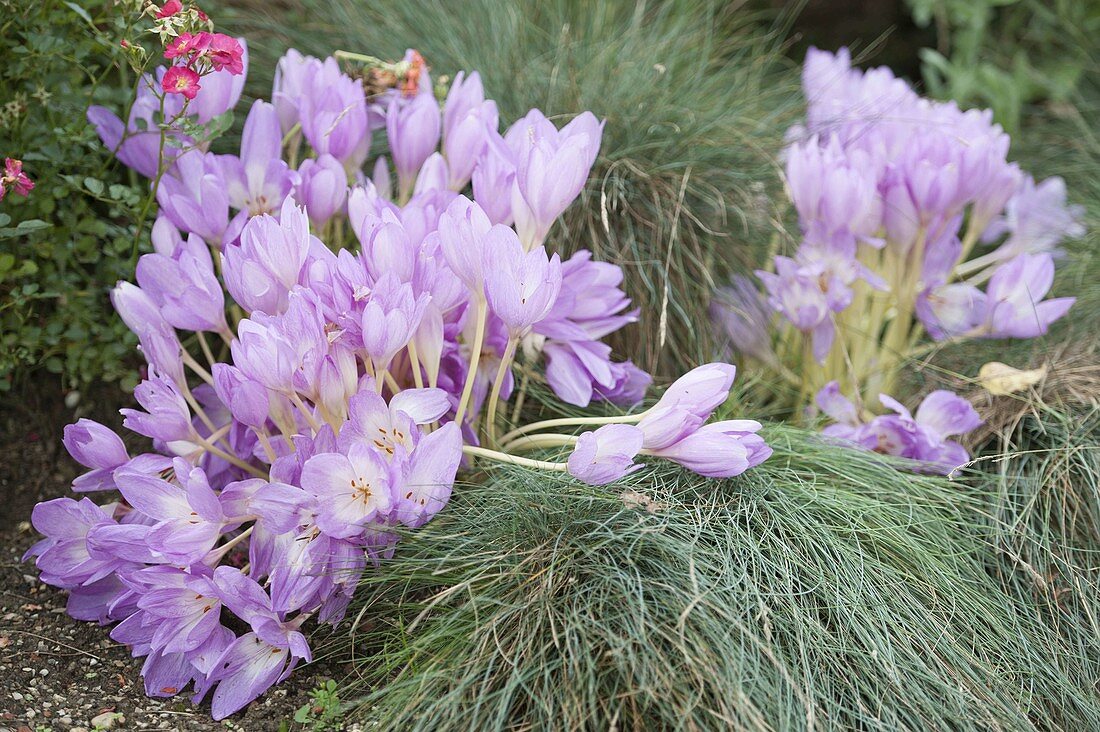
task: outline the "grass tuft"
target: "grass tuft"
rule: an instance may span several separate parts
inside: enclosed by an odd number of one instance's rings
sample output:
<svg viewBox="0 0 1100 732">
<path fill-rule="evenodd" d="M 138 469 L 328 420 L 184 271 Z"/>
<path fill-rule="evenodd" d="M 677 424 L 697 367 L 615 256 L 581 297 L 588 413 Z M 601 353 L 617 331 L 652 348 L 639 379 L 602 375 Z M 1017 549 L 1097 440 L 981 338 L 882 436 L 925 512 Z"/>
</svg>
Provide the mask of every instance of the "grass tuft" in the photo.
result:
<svg viewBox="0 0 1100 732">
<path fill-rule="evenodd" d="M 1084 679 L 1095 678 L 1083 648 L 1066 647 L 1024 599 L 1006 593 L 989 572 L 982 495 L 944 479 L 903 475 L 874 455 L 834 448 L 792 427 L 772 427 L 767 434 L 777 453 L 765 465 L 734 481 L 704 481 L 667 466 L 656 466 L 622 485 L 598 488 L 514 469 L 494 470 L 484 483 L 462 486 L 444 515 L 402 543 L 395 557 L 366 579 L 355 612 L 362 613 L 354 634 L 340 636 L 330 652 L 359 656 L 359 716 L 404 729 L 708 729 L 724 726 L 748 729 L 858 728 L 869 729 L 1055 729 L 1100 727 L 1100 701 Z"/>
</svg>

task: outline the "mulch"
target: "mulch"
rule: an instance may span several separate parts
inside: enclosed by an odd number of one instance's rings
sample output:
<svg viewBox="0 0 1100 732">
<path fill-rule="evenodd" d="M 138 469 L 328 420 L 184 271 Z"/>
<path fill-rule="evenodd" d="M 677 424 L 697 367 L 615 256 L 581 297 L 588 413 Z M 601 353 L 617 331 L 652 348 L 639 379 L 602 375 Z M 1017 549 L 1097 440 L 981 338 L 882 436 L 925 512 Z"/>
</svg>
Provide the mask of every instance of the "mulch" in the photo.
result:
<svg viewBox="0 0 1100 732">
<path fill-rule="evenodd" d="M 142 730 L 238 730 L 259 731 L 302 728 L 291 720 L 296 710 L 310 702 L 308 692 L 328 678 L 344 679 L 350 671 L 345 665 L 322 661 L 298 668 L 288 680 L 230 719 L 216 724 L 209 716 L 209 703 L 195 707 L 186 695 L 169 699 L 146 698 L 140 674 L 142 660 L 131 657 L 127 649 L 108 638 L 108 628 L 72 619 L 65 614 L 65 593 L 39 582 L 33 562 L 21 562 L 21 556 L 39 537 L 28 522 L 33 507 L 37 502 L 71 494 L 69 484 L 81 470 L 60 444 L 63 426 L 84 415 L 118 427 L 117 408 L 129 401 L 114 387 L 81 401 L 104 406 L 68 408 L 57 386 L 48 382 L 24 393 L 0 395 L 0 437 L 7 453 L 0 460 L 0 731 L 37 732 L 48 730 L 87 732 L 97 729 Z"/>
</svg>

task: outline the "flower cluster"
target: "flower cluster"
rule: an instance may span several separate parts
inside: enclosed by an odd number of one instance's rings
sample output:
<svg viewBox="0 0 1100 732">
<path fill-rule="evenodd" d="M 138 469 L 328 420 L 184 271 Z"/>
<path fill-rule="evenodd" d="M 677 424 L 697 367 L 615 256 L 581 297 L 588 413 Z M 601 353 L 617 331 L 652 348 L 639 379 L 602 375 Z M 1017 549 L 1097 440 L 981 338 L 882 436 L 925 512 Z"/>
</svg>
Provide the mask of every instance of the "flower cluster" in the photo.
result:
<svg viewBox="0 0 1100 732">
<path fill-rule="evenodd" d="M 571 475 L 594 484 L 608 483 L 640 469 L 638 455 L 668 459 L 706 476 L 736 476 L 771 454 L 752 420 L 708 421 L 728 397 L 736 371 L 725 363 L 704 365 L 679 378 L 650 409 L 620 416 L 555 419 L 515 426 L 531 379 L 543 379 L 562 400 L 581 407 L 598 400 L 631 407 L 642 401 L 652 378 L 628 361 L 613 360 L 603 337 L 636 320 L 618 268 L 581 251 L 564 261 L 545 244 L 556 220 L 580 193 L 599 150 L 602 123 L 586 112 L 559 129 L 536 109 L 500 134 L 496 104 L 486 100 L 478 74 L 458 75 L 440 106 L 419 53 L 388 67 L 389 86 L 366 93 L 364 83 L 343 73 L 335 59 L 317 60 L 290 50 L 280 61 L 271 103 L 256 100 L 246 118 L 239 155 L 183 146 L 165 165 L 163 138 L 178 133 L 165 125 L 128 133 L 103 109 L 88 113 L 120 160 L 141 172 L 165 171 L 155 185 L 160 212 L 152 231 L 153 252 L 140 257 L 134 283 L 121 282 L 111 294 L 117 312 L 138 337 L 149 373 L 133 393 L 140 408 L 122 409 L 126 429 L 151 440 L 153 450 L 131 457 L 118 434 L 88 419 L 66 428 L 65 446 L 89 471 L 72 484 L 77 493 L 117 490 L 122 499 L 99 506 L 88 498 L 51 500 L 36 507 L 32 523 L 46 538 L 30 550 L 46 582 L 68 590 L 72 616 L 116 625 L 110 633 L 144 658 L 146 693 L 169 697 L 192 685 L 196 699 L 210 695 L 217 720 L 241 708 L 311 655 L 302 627 L 307 620 L 339 623 L 364 570 L 393 553 L 400 531 L 422 527 L 448 503 L 458 470 L 484 459 Z M 206 101 L 215 86 L 204 82 L 190 109 L 230 108 L 239 91 Z M 565 448 L 569 458 L 559 462 L 522 455 L 530 451 Z M 146 82 L 135 105 L 147 114 L 156 88 Z M 376 132 L 385 134 L 387 155 L 370 156 Z M 580 435 L 556 431 L 590 424 L 601 427 Z M 510 420 L 500 405 L 513 400 Z"/>
<path fill-rule="evenodd" d="M 1037 184 L 1008 159 L 1009 139 L 988 110 L 960 110 L 954 103 L 925 100 L 884 67 L 865 71 L 852 68 L 847 50 L 834 54 L 811 49 L 804 64 L 803 85 L 808 103 L 806 125 L 792 130 L 785 156 L 787 190 L 799 219 L 801 240 L 793 256 L 776 256 L 771 270 L 758 272 L 766 294 L 766 304 L 786 325 L 774 354 L 747 316 L 759 310 L 750 287 L 726 291 L 714 304 L 715 318 L 745 355 L 785 363 L 807 383 L 806 396 L 831 380 L 864 398 L 893 391 L 899 366 L 916 351 L 925 333 L 935 341 L 977 338 L 1028 338 L 1041 335 L 1072 306 L 1073 298 L 1045 299 L 1051 289 L 1058 244 L 1065 237 L 1080 236 L 1080 209 L 1066 205 L 1064 183 L 1056 178 Z"/>
<path fill-rule="evenodd" d="M 2 201 L 9 189 L 19 196 L 26 197 L 35 186 L 34 182 L 23 170 L 23 165 L 21 160 L 9 158 L 5 158 L 3 172 L 0 176 L 0 201 Z"/>
</svg>

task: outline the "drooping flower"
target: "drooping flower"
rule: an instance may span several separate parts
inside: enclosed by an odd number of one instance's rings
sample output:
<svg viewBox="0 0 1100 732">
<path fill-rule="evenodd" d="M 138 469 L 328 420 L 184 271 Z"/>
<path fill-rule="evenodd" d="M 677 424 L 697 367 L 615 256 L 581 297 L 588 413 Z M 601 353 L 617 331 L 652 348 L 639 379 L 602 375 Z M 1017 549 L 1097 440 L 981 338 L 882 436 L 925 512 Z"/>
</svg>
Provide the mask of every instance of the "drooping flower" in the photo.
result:
<svg viewBox="0 0 1100 732">
<path fill-rule="evenodd" d="M 65 427 L 63 434 L 63 443 L 72 458 L 92 471 L 79 476 L 73 483 L 73 491 L 82 492 L 113 489 L 112 473 L 115 469 L 129 461 L 129 456 L 122 440 L 114 431 L 95 421 L 83 418 L 74 423 Z"/>
<path fill-rule="evenodd" d="M 568 470 L 569 474 L 589 484 L 602 485 L 613 482 L 641 469 L 642 465 L 634 463 L 634 459 L 642 449 L 643 433 L 638 427 L 622 424 L 613 424 L 604 426 L 592 432 L 585 432 L 579 437 L 575 447 L 568 460 Z"/>
<path fill-rule="evenodd" d="M 1062 317 L 1077 300 L 1073 296 L 1043 300 L 1053 285 L 1054 263 L 1051 255 L 1045 252 L 1038 254 L 1025 254 L 1019 255 L 997 269 L 991 278 L 986 292 L 987 314 L 983 328 L 986 335 L 993 338 L 1030 338 L 1045 334 L 1052 323 Z"/>
</svg>

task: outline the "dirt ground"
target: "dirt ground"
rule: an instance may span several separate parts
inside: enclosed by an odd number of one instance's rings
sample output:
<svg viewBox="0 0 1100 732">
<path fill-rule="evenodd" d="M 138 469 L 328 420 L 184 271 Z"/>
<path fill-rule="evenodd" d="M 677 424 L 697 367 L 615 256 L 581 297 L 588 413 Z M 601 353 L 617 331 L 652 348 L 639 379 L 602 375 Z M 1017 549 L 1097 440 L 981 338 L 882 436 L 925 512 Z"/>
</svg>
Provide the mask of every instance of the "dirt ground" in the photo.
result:
<svg viewBox="0 0 1100 732">
<path fill-rule="evenodd" d="M 216 724 L 209 717 L 209 704 L 193 706 L 187 696 L 157 700 L 144 695 L 140 671 L 142 662 L 108 637 L 108 628 L 71 619 L 64 613 L 65 593 L 37 582 L 34 564 L 19 561 L 24 551 L 39 538 L 28 522 L 34 503 L 69 494 L 69 483 L 81 470 L 60 444 L 64 425 L 84 415 L 116 427 L 118 423 L 117 407 L 126 405 L 126 397 L 116 389 L 95 396 L 102 407 L 68 409 L 54 386 L 0 397 L 0 434 L 7 456 L 0 460 L 0 732 L 91 731 L 97 729 L 138 730 L 237 730 L 260 731 L 302 728 L 291 720 L 296 710 L 309 702 L 308 692 L 326 678 L 344 679 L 350 669 L 325 661 L 298 668 L 290 679 L 232 718 Z"/>
</svg>

